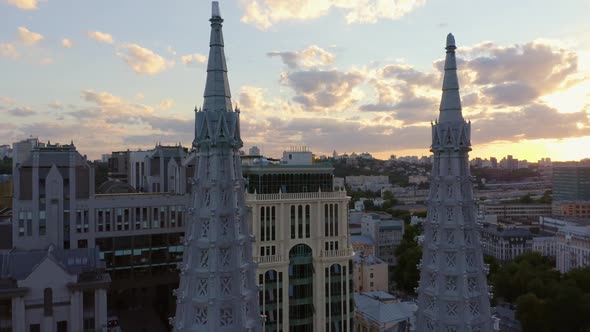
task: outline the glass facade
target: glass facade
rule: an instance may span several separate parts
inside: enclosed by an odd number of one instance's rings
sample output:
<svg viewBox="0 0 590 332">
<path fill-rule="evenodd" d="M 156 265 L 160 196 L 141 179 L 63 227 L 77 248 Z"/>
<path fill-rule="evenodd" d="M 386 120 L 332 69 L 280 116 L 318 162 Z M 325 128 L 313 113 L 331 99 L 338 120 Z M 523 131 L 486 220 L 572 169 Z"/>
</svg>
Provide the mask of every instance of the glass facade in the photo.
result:
<svg viewBox="0 0 590 332">
<path fill-rule="evenodd" d="M 553 197 L 554 201 L 567 201 L 590 200 L 590 167 L 586 166 L 574 165 L 568 166 L 570 165 L 556 166 L 553 167 Z"/>
<path fill-rule="evenodd" d="M 243 174 L 247 181 L 248 185 L 248 193 L 267 194 L 286 193 L 293 193 L 316 192 L 320 191 L 325 192 L 329 192 L 333 191 L 333 181 L 332 168 L 321 169 L 315 166 L 309 170 L 301 171 L 289 169 L 289 167 L 285 166 L 268 167 L 268 170 L 264 167 L 251 168 L 244 165 L 243 170 Z"/>
<path fill-rule="evenodd" d="M 298 244 L 291 249 L 289 253 L 289 258 L 290 262 L 289 269 L 289 288 L 288 292 L 289 296 L 289 331 L 296 332 L 309 332 L 313 331 L 313 318 L 314 314 L 313 295 L 313 273 L 312 250 L 310 247 L 304 244 Z"/>
<path fill-rule="evenodd" d="M 176 273 L 176 264 L 182 261 L 183 247 L 180 241 L 182 233 L 167 233 L 162 234 L 139 235 L 96 238 L 96 244 L 100 249 L 100 255 L 106 264 L 106 270 L 110 273 L 113 280 L 120 279 L 136 278 L 153 275 L 163 272 L 171 272 Z"/>
<path fill-rule="evenodd" d="M 325 331 L 346 331 L 348 326 L 353 327 L 352 318 L 354 315 L 354 305 L 352 297 L 347 301 L 347 294 L 353 294 L 353 281 L 352 262 L 350 261 L 348 265 L 334 264 L 325 269 L 326 285 L 325 283 L 326 306 L 325 310 L 326 318 L 326 322 Z M 347 314 L 350 314 L 350 320 L 347 319 Z"/>
<path fill-rule="evenodd" d="M 279 331 L 283 330 L 283 312 L 282 308 L 283 302 L 283 273 L 275 270 L 269 270 L 264 273 L 259 275 L 259 283 L 260 287 L 259 302 L 260 307 L 265 320 L 264 331 L 272 332 L 273 331 Z"/>
</svg>

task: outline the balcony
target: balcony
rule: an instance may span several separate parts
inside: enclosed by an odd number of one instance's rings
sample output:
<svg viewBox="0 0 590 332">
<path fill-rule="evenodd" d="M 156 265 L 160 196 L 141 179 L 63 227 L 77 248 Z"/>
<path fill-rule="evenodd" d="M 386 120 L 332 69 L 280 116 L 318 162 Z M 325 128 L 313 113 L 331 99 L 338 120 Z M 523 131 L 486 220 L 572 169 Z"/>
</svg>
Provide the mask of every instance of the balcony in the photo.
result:
<svg viewBox="0 0 590 332">
<path fill-rule="evenodd" d="M 253 258 L 256 263 L 261 264 L 276 263 L 280 263 L 283 261 L 282 256 L 283 255 L 271 255 L 267 256 L 254 256 Z"/>
<path fill-rule="evenodd" d="M 333 250 L 327 250 L 320 251 L 320 257 L 332 258 L 341 257 L 346 257 L 353 256 L 353 249 L 351 248 L 345 248 L 347 249 Z"/>
<path fill-rule="evenodd" d="M 346 192 L 344 191 L 337 191 L 333 192 L 318 192 L 296 193 L 288 193 L 266 194 L 246 194 L 246 201 L 249 202 L 272 201 L 289 200 L 307 200 L 330 199 L 341 199 L 347 197 Z"/>
</svg>

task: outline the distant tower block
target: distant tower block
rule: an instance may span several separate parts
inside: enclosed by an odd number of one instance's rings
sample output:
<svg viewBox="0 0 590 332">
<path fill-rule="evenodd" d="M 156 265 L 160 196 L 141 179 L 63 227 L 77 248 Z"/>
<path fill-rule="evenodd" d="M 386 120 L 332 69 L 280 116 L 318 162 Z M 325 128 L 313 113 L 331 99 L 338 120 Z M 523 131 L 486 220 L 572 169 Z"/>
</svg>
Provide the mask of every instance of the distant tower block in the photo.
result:
<svg viewBox="0 0 590 332">
<path fill-rule="evenodd" d="M 229 332 L 242 331 L 255 332 L 262 331 L 262 322 L 259 311 L 258 288 L 255 279 L 256 264 L 253 263 L 252 252 L 253 237 L 250 235 L 244 198 L 245 184 L 240 163 L 239 150 L 243 145 L 240 135 L 239 111 L 231 109 L 231 98 L 226 65 L 222 32 L 222 22 L 218 2 L 213 2 L 212 10 L 210 47 L 203 109 L 196 112 L 194 147 L 196 151 L 196 169 L 191 197 L 190 219 L 185 231 L 184 254 L 180 269 L 180 285 L 176 291 L 177 301 L 176 316 L 173 321 L 175 331 L 189 332 L 204 331 Z"/>
<path fill-rule="evenodd" d="M 420 265 L 420 282 L 418 290 L 417 332 L 484 332 L 493 331 L 490 309 L 490 295 L 486 280 L 486 269 L 479 240 L 479 235 L 475 222 L 475 207 L 468 163 L 468 153 L 471 149 L 470 134 L 470 124 L 463 119 L 456 71 L 455 42 L 453 35 L 449 34 L 447 39 L 444 81 L 439 119 L 432 127 L 432 151 L 434 155 L 430 193 L 428 200 L 428 215 L 425 224 L 425 236 L 422 259 Z"/>
</svg>

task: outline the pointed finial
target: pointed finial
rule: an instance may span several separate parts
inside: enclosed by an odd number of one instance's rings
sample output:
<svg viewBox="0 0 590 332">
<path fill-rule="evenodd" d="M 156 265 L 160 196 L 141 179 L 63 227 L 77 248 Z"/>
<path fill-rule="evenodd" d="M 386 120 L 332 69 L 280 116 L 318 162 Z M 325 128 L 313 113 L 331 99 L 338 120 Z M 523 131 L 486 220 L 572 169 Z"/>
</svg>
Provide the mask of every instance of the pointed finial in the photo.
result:
<svg viewBox="0 0 590 332">
<path fill-rule="evenodd" d="M 219 2 L 217 1 L 213 1 L 212 4 L 212 17 L 221 17 L 220 13 Z"/>
<path fill-rule="evenodd" d="M 447 50 L 452 49 L 456 49 L 455 39 L 451 32 L 447 35 L 446 48 Z"/>
</svg>

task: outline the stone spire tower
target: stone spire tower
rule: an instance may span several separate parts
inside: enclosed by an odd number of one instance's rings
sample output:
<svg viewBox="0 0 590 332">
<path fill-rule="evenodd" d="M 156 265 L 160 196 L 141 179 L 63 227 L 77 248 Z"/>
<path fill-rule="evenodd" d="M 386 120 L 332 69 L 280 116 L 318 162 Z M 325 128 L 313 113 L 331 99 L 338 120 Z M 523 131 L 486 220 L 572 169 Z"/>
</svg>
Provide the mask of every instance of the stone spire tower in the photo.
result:
<svg viewBox="0 0 590 332">
<path fill-rule="evenodd" d="M 475 206 L 468 162 L 468 153 L 471 149 L 470 134 L 470 123 L 465 121 L 462 116 L 455 53 L 456 46 L 453 35 L 449 34 L 447 38 L 444 80 L 439 119 L 432 127 L 432 145 L 431 150 L 434 154 L 430 193 L 428 200 L 428 217 L 424 225 L 425 235 L 422 260 L 419 266 L 421 271 L 418 291 L 417 332 L 484 332 L 493 331 L 490 309 L 490 295 L 486 280 L 487 267 L 484 263 L 479 238 L 479 234 L 475 221 Z"/>
<path fill-rule="evenodd" d="M 222 31 L 222 22 L 218 2 L 214 1 L 212 5 L 210 48 L 203 108 L 196 112 L 194 147 L 196 151 L 196 169 L 193 181 L 189 222 L 186 226 L 183 261 L 180 265 L 180 285 L 176 291 L 177 301 L 176 316 L 173 321 L 175 331 L 250 331 L 262 331 L 258 300 L 258 289 L 255 279 L 256 266 L 253 262 L 252 253 L 253 238 L 250 234 L 245 203 L 245 180 L 242 175 L 239 150 L 243 145 L 240 135 L 239 110 L 232 110 L 230 90 L 228 82 Z"/>
</svg>

